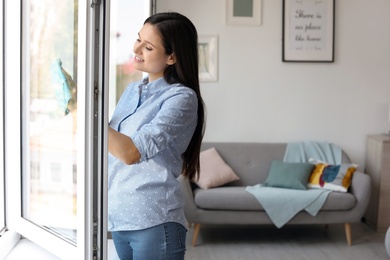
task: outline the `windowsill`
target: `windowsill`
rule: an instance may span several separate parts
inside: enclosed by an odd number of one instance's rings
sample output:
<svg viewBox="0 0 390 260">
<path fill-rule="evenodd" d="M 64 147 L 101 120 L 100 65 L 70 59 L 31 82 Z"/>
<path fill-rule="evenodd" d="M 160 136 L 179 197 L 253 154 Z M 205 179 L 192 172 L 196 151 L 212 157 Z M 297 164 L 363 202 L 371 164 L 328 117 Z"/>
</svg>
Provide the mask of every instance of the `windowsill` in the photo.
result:
<svg viewBox="0 0 390 260">
<path fill-rule="evenodd" d="M 59 258 L 42 248 L 31 241 L 27 239 L 21 239 L 15 246 L 12 250 L 8 255 L 5 260 L 31 259 L 56 260 L 61 259 Z"/>
<path fill-rule="evenodd" d="M 29 240 L 24 238 L 20 239 L 20 235 L 15 232 L 6 231 L 10 234 L 5 234 L 1 237 L 0 242 L 0 259 L 10 260 L 31 259 L 54 260 L 61 259 L 46 250 L 42 248 L 33 242 Z M 112 239 L 108 239 L 108 246 L 107 244 L 108 252 L 107 260 L 119 260 L 116 254 L 115 248 Z"/>
<path fill-rule="evenodd" d="M 5 231 L 0 238 L 0 259 L 5 259 L 8 254 L 12 251 L 15 246 L 20 240 L 20 236 L 17 232 L 11 231 Z"/>
</svg>

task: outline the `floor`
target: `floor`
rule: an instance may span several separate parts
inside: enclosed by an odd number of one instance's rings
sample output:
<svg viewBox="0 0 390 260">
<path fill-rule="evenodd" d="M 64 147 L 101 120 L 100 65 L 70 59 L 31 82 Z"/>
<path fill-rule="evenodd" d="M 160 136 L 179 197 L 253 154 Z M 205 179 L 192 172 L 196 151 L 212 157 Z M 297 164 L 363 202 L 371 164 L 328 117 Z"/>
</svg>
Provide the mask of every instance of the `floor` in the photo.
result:
<svg viewBox="0 0 390 260">
<path fill-rule="evenodd" d="M 191 246 L 192 229 L 188 231 L 187 244 L 186 260 L 240 260 L 264 259 L 281 260 L 313 260 L 332 259 L 342 260 L 347 259 L 360 260 L 373 260 L 390 259 L 386 251 L 384 243 L 385 233 L 378 233 L 363 223 L 352 224 L 352 246 L 348 246 L 346 240 L 344 230 L 344 225 L 330 225 L 326 228 L 324 225 L 312 226 L 314 225 L 288 226 L 278 229 L 273 226 L 209 226 L 201 228 L 196 247 Z"/>
<path fill-rule="evenodd" d="M 343 225 L 329 225 L 326 229 L 324 225 L 292 226 L 286 226 L 281 229 L 271 226 L 202 226 L 196 247 L 191 247 L 192 229 L 189 229 L 187 237 L 187 250 L 185 260 L 254 260 L 258 259 L 275 260 L 313 260 L 332 259 L 343 260 L 347 259 L 360 260 L 373 260 L 390 259 L 386 252 L 384 244 L 385 233 L 378 233 L 363 223 L 352 224 L 352 246 L 347 246 Z M 23 238 L 5 260 L 38 259 L 49 260 L 58 258 L 29 241 Z M 111 239 L 108 244 L 109 251 L 108 260 L 118 260 Z"/>
</svg>

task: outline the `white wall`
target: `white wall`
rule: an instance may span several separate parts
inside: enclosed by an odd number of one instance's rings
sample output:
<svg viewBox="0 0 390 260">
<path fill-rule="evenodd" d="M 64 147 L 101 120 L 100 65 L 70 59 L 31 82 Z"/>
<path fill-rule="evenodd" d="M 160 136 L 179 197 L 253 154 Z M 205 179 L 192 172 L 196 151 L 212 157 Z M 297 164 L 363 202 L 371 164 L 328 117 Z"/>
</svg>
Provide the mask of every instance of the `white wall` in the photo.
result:
<svg viewBox="0 0 390 260">
<path fill-rule="evenodd" d="M 282 63 L 282 0 L 262 0 L 262 25 L 258 27 L 225 25 L 225 0 L 157 0 L 157 11 L 178 11 L 189 17 L 197 27 L 199 35 L 219 35 L 219 78 L 217 82 L 200 84 L 208 112 L 205 141 L 286 142 L 309 140 L 325 140 L 339 145 L 348 153 L 352 160 L 364 169 L 367 135 L 384 133 L 390 130 L 389 114 L 390 94 L 390 0 L 336 0 L 335 45 L 335 63 Z"/>
</svg>

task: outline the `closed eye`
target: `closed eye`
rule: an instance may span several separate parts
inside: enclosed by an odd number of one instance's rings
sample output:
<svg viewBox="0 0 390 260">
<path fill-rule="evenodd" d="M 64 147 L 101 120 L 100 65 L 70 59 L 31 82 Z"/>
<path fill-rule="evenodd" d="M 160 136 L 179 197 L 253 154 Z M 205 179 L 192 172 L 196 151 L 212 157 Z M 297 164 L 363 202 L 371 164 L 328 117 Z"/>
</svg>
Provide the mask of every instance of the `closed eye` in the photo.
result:
<svg viewBox="0 0 390 260">
<path fill-rule="evenodd" d="M 145 49 L 149 51 L 153 50 L 153 48 L 148 46 L 149 45 L 145 45 Z M 136 42 L 141 43 L 141 39 L 139 37 L 138 39 L 137 37 Z M 148 44 L 148 42 L 145 43 Z"/>
</svg>

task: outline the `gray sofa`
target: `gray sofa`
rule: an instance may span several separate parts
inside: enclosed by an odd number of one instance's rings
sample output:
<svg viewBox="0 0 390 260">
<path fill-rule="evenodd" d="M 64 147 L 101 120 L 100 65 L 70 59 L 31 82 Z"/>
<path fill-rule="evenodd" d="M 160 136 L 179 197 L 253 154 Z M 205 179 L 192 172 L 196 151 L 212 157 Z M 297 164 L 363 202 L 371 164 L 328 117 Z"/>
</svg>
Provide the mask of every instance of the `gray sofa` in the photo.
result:
<svg viewBox="0 0 390 260">
<path fill-rule="evenodd" d="M 233 169 L 240 179 L 222 186 L 209 189 L 201 189 L 194 183 L 180 177 L 185 199 L 185 215 L 189 225 L 194 227 L 192 246 L 196 245 L 198 235 L 202 224 L 267 225 L 274 224 L 255 197 L 244 188 L 264 182 L 268 175 L 272 160 L 283 160 L 284 155 L 287 147 L 287 143 L 202 143 L 202 150 L 214 147 L 227 164 Z M 344 224 L 346 237 L 348 245 L 352 245 L 351 228 L 351 223 L 360 222 L 369 202 L 370 190 L 370 177 L 362 172 L 356 171 L 353 176 L 351 185 L 348 192 L 331 192 L 327 198 L 319 213 L 314 217 L 302 210 L 286 224 Z M 350 159 L 343 150 L 342 155 L 342 163 L 350 163 Z"/>
</svg>

